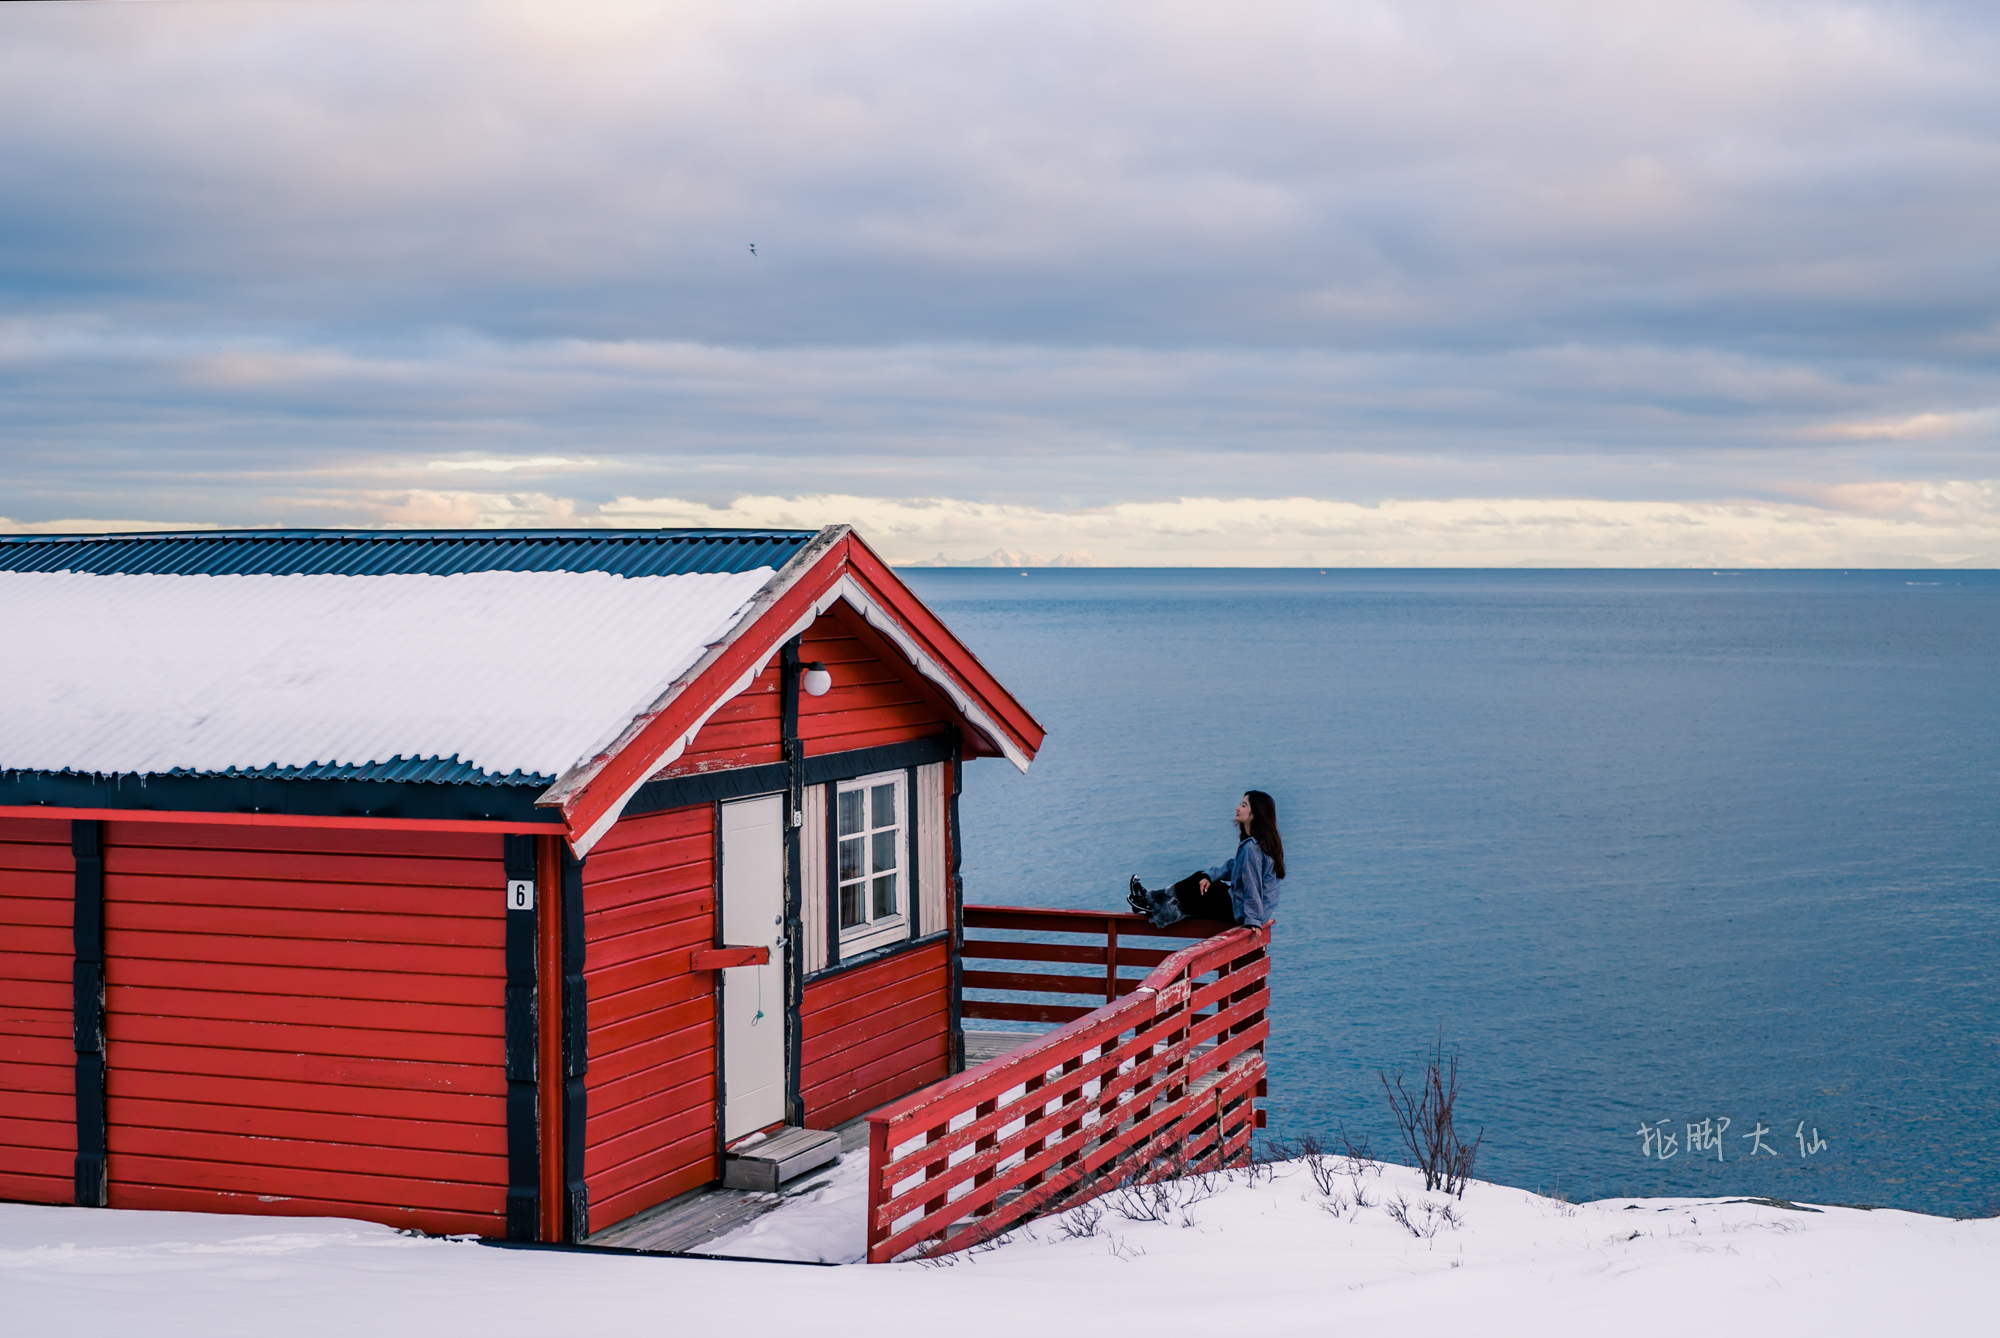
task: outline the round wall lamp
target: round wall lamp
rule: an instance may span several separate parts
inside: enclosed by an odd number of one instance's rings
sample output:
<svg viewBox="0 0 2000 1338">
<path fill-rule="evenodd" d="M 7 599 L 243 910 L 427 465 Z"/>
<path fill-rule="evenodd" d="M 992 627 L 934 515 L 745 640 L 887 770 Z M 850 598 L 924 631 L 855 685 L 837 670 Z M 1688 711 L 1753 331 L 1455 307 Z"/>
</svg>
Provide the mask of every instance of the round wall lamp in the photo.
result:
<svg viewBox="0 0 2000 1338">
<path fill-rule="evenodd" d="M 814 697 L 824 696 L 832 687 L 832 679 L 823 662 L 810 662 L 804 666 L 804 671 L 801 677 L 800 685 L 804 692 Z"/>
</svg>

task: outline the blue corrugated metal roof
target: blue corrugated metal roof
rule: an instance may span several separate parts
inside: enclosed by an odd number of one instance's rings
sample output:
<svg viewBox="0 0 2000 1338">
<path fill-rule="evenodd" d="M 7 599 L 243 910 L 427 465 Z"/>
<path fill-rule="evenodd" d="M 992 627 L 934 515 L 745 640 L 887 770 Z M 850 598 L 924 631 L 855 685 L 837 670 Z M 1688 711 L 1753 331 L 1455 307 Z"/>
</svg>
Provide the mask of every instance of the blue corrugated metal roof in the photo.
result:
<svg viewBox="0 0 2000 1338">
<path fill-rule="evenodd" d="M 813 538 L 812 530 L 656 529 L 652 530 L 438 530 L 416 531 L 300 530 L 212 531 L 98 535 L 0 535 L 0 571 L 74 571 L 98 574 L 346 574 L 447 574 L 498 571 L 607 572 L 630 577 L 709 573 L 739 573 L 762 567 L 780 568 Z"/>
<path fill-rule="evenodd" d="M 384 762 L 363 764 L 312 764 L 304 766 L 223 769 L 206 771 L 177 767 L 151 776 L 218 778 L 238 780 L 291 781 L 359 781 L 491 786 L 520 786 L 543 790 L 555 782 L 556 776 L 516 771 L 504 775 L 485 771 L 456 757 L 405 758 L 399 755 Z M 10 769 L 0 774 L 9 779 L 40 777 L 84 777 L 90 774 L 76 771 L 41 772 Z"/>
<path fill-rule="evenodd" d="M 417 783 L 529 786 L 545 789 L 555 781 L 557 776 L 515 771 L 504 775 L 491 773 L 459 759 L 456 755 L 446 758 L 405 758 L 399 755 L 384 762 L 363 764 L 314 764 L 290 767 L 238 768 L 206 772 L 177 767 L 163 774 L 182 776 L 220 776 L 239 779 L 324 781 L 329 780 L 356 780 Z"/>
</svg>

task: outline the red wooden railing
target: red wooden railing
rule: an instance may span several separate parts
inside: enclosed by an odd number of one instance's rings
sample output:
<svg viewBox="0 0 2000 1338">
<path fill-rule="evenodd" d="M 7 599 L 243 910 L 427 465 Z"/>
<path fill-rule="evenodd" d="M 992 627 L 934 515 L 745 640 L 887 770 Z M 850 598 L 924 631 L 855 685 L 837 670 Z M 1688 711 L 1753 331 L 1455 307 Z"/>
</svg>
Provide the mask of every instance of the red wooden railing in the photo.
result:
<svg viewBox="0 0 2000 1338">
<path fill-rule="evenodd" d="M 1069 1022 L 1142 987 L 1145 973 L 1165 963 L 1173 948 L 1141 946 L 1148 940 L 1207 939 L 1229 928 L 1216 921 L 1186 920 L 1163 930 L 1134 914 L 994 906 L 966 906 L 962 957 L 968 965 L 962 972 L 961 1016 L 965 1019 L 1047 1023 Z M 1032 963 L 1033 969 L 974 969 L 968 964 L 981 961 L 1003 964 Z M 1088 1003 L 1051 1001 L 1051 995 L 1087 997 Z M 1003 996 L 998 998 L 972 997 L 972 990 Z M 969 931 L 989 931 L 977 938 Z"/>
<path fill-rule="evenodd" d="M 1136 916 L 968 906 L 967 927 L 1089 934 L 1088 920 L 1104 927 L 1102 945 L 983 939 L 965 943 L 966 954 L 1102 967 L 1086 975 L 964 971 L 965 988 L 1030 995 L 1028 1001 L 963 1000 L 963 1017 L 1064 1022 L 1026 1045 L 871 1113 L 867 1259 L 885 1263 L 919 1247 L 930 1256 L 984 1241 L 1029 1218 L 1075 1204 L 1127 1181 L 1246 1160 L 1259 1117 L 1252 1100 L 1264 1094 L 1269 927 L 1175 926 L 1182 935 L 1210 931 L 1200 942 L 1173 952 L 1120 947 L 1119 938 L 1161 934 Z M 1090 992 L 1108 1000 L 1094 1007 L 1048 1002 L 1050 994 Z M 1142 980 L 1120 976 L 1135 957 L 1153 967 Z"/>
</svg>

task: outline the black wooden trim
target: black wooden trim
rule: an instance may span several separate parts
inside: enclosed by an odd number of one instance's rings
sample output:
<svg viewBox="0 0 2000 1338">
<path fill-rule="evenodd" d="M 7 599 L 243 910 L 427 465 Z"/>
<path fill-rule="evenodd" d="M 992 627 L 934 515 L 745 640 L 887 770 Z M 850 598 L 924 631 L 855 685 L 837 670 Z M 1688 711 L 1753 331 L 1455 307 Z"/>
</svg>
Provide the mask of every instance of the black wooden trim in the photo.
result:
<svg viewBox="0 0 2000 1338">
<path fill-rule="evenodd" d="M 842 781 L 865 775 L 907 768 L 945 760 L 951 756 L 950 735 L 943 733 L 908 742 L 806 758 L 804 762 L 804 780 L 808 785 Z"/>
<path fill-rule="evenodd" d="M 75 1097 L 77 1113 L 77 1153 L 74 1164 L 76 1202 L 78 1206 L 108 1207 L 108 1124 L 105 1116 L 107 1079 L 105 1057 L 101 1052 L 77 1055 L 75 1071 Z"/>
<path fill-rule="evenodd" d="M 413 819 L 417 820 L 528 822 L 560 827 L 560 810 L 534 806 L 547 785 L 469 785 L 440 782 L 396 782 L 345 780 L 281 780 L 235 777 L 181 776 L 108 776 L 14 771 L 0 773 L 0 806 L 54 807 L 149 812 L 199 812 Z"/>
<path fill-rule="evenodd" d="M 803 1098 L 802 1005 L 803 998 L 802 839 L 805 758 L 798 731 L 801 664 L 800 653 L 801 637 L 792 637 L 782 646 L 781 701 L 781 741 L 787 770 L 784 838 L 784 882 L 785 958 L 782 965 L 785 1027 L 785 1107 L 787 1122 L 803 1128 L 806 1121 Z"/>
<path fill-rule="evenodd" d="M 547 889 L 537 887 L 533 911 L 504 910 L 506 981 L 504 1010 L 508 1176 L 506 1199 L 506 1229 L 509 1240 L 531 1240 L 539 1238 L 540 1216 L 539 1191 L 540 1142 L 537 1070 L 538 1034 L 536 928 L 538 917 L 546 913 Z M 537 837 L 511 834 L 503 837 L 505 876 L 510 880 L 537 880 Z"/>
<path fill-rule="evenodd" d="M 802 907 L 801 827 L 788 824 L 785 831 L 785 959 L 783 964 L 785 1025 L 786 1105 L 788 1122 L 801 1127 L 805 1124 L 802 1081 L 803 1061 L 802 1054 L 803 953 L 798 946 L 803 940 Z"/>
<path fill-rule="evenodd" d="M 946 938 L 941 931 L 919 939 L 899 940 L 864 952 L 848 960 L 814 973 L 807 979 L 807 983 L 815 983 L 851 971 L 874 965 L 882 961 L 922 947 L 933 945 Z"/>
<path fill-rule="evenodd" d="M 469 785 L 440 782 L 393 782 L 346 780 L 297 780 L 196 776 L 105 776 L 42 772 L 0 771 L 0 807 L 44 807 L 117 810 L 136 814 L 198 812 L 445 821 L 504 821 L 561 827 L 560 809 L 535 806 L 545 785 Z M 788 789 L 794 774 L 784 762 L 665 779 L 644 785 L 623 812 L 632 816 Z M 950 754 L 946 734 L 909 742 L 803 758 L 795 779 L 801 787 L 941 760 Z"/>
<path fill-rule="evenodd" d="M 73 1168 L 75 1201 L 79 1206 L 104 1207 L 108 1202 L 105 1036 L 105 971 L 103 941 L 103 823 L 92 820 L 76 820 L 71 823 L 73 863 L 73 1049 L 76 1055 L 74 1088 L 76 1151 Z"/>
<path fill-rule="evenodd" d="M 827 949 L 824 970 L 838 967 L 841 961 L 841 939 L 838 852 L 840 838 L 838 830 L 838 799 L 835 781 L 824 783 L 826 848 L 823 853 L 826 865 L 825 895 L 827 899 L 826 914 Z"/>
<path fill-rule="evenodd" d="M 772 764 L 680 776 L 650 782 L 641 788 L 622 812 L 623 818 L 766 794 L 781 793 L 786 789 L 788 767 L 781 762 Z"/>
<path fill-rule="evenodd" d="M 585 1162 L 588 1103 L 585 1079 L 588 1069 L 588 1001 L 585 975 L 586 945 L 583 900 L 583 863 L 564 846 L 561 851 L 561 942 L 564 1075 L 562 1172 L 565 1188 L 564 1239 L 578 1243 L 589 1234 L 589 1209 Z"/>
<path fill-rule="evenodd" d="M 786 767 L 787 826 L 797 826 L 802 802 L 804 753 L 799 735 L 800 683 L 801 666 L 799 651 L 801 638 L 793 637 L 782 646 L 780 686 L 781 710 L 780 734 L 782 759 Z"/>
<path fill-rule="evenodd" d="M 787 762 L 679 776 L 650 782 L 639 790 L 623 812 L 623 816 L 634 816 L 758 795 L 787 792 L 793 776 Z M 909 742 L 803 758 L 797 775 L 801 787 L 845 780 L 868 774 L 945 761 L 952 753 L 948 734 L 940 734 Z"/>
<path fill-rule="evenodd" d="M 950 978 L 948 1005 L 951 1049 L 950 1064 L 952 1072 L 963 1072 L 966 1066 L 966 1051 L 962 1011 L 963 987 L 964 898 L 960 866 L 961 847 L 959 813 L 959 797 L 962 786 L 962 740 L 955 726 L 951 733 L 951 746 L 946 775 L 948 840 L 950 855 L 946 872 L 947 913 L 951 924 L 951 939 L 948 951 Z"/>
</svg>

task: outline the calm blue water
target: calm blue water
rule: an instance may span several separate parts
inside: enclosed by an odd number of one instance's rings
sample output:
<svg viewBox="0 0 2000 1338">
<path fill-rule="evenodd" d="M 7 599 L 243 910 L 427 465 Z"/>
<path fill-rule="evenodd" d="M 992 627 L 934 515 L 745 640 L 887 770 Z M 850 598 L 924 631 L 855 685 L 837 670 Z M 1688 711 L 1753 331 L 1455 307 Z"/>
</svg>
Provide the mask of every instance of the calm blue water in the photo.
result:
<svg viewBox="0 0 2000 1338">
<path fill-rule="evenodd" d="M 2000 1206 L 2000 573 L 1782 573 L 914 570 L 907 577 L 1051 731 L 1028 776 L 995 761 L 967 768 L 965 881 L 971 901 L 1116 907 L 1132 871 L 1163 881 L 1234 850 L 1230 812 L 1244 787 L 1274 793 L 1291 866 L 1273 979 L 1272 1132 L 1362 1133 L 1382 1152 L 1395 1140 L 1376 1072 L 1417 1066 L 1438 1028 L 1464 1055 L 1460 1124 L 1486 1128 L 1481 1177 L 1573 1196 L 1745 1193 L 1970 1214 Z M 1727 1117 L 1720 1154 L 1687 1150 L 1686 1124 Z M 1680 1150 L 1664 1161 L 1636 1131 L 1665 1121 Z M 1825 1146 L 1801 1155 L 1799 1122 Z"/>
</svg>

